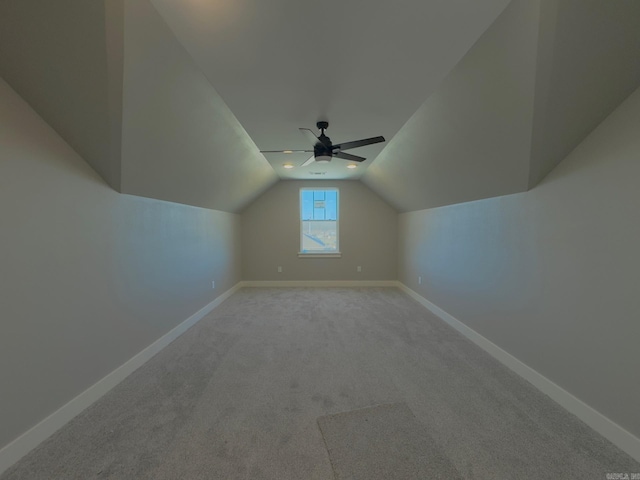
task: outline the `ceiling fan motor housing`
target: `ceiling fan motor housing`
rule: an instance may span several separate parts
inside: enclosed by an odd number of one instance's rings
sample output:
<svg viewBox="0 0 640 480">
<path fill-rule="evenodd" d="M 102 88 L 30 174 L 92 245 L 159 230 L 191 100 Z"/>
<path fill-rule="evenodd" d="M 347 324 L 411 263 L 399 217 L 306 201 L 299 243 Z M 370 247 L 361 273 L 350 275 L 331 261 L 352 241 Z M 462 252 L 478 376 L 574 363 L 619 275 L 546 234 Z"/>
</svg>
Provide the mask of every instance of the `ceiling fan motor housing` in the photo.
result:
<svg viewBox="0 0 640 480">
<path fill-rule="evenodd" d="M 324 121 L 318 121 L 316 124 L 317 128 L 321 130 L 321 135 L 318 137 L 320 141 L 314 147 L 314 156 L 316 162 L 330 162 L 332 158 L 332 144 L 330 138 L 324 134 L 324 130 L 328 128 L 328 122 Z"/>
<path fill-rule="evenodd" d="M 327 162 L 331 161 L 332 156 L 332 152 L 330 148 L 323 144 L 319 142 L 314 147 L 314 157 L 317 162 Z M 329 140 L 327 136 L 327 140 Z"/>
</svg>

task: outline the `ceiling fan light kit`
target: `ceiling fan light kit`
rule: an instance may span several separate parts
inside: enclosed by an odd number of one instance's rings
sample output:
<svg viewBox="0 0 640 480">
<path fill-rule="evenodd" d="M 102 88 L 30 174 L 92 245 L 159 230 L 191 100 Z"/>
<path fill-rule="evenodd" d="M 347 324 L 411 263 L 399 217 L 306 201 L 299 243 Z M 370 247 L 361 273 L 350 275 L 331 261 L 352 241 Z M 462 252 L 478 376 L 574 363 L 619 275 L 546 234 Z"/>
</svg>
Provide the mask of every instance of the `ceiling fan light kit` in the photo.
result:
<svg viewBox="0 0 640 480">
<path fill-rule="evenodd" d="M 313 146 L 314 150 L 290 150 L 268 151 L 260 151 L 263 153 L 282 153 L 305 152 L 313 152 L 313 156 L 299 166 L 303 167 L 315 162 L 318 163 L 327 163 L 331 161 L 333 157 L 356 162 L 364 162 L 366 158 L 343 152 L 346 150 L 383 142 L 385 138 L 381 136 L 375 137 L 333 145 L 330 138 L 324 134 L 329 125 L 328 121 L 319 121 L 316 125 L 320 132 L 318 137 L 311 129 L 303 128 L 299 128 L 300 132 L 304 134 L 311 142 Z M 349 165 L 348 168 L 355 168 Z"/>
</svg>

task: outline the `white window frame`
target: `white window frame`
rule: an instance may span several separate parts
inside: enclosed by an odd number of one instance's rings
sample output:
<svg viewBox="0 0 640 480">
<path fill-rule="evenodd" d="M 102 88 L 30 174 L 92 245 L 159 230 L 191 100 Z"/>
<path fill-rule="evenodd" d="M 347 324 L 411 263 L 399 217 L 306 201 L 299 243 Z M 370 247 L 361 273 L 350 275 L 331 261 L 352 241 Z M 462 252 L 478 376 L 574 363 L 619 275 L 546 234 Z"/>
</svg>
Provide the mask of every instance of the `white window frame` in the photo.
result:
<svg viewBox="0 0 640 480">
<path fill-rule="evenodd" d="M 335 187 L 301 187 L 299 193 L 299 210 L 298 214 L 299 224 L 299 248 L 298 257 L 303 258 L 341 258 L 341 253 L 339 248 L 340 244 L 339 240 L 340 232 L 339 226 L 340 220 L 340 195 L 339 188 Z M 303 205 L 302 196 L 304 191 L 313 191 L 311 190 L 322 191 L 335 191 L 336 193 L 337 208 L 336 213 L 336 250 L 329 252 L 308 252 L 302 251 L 303 239 Z"/>
</svg>

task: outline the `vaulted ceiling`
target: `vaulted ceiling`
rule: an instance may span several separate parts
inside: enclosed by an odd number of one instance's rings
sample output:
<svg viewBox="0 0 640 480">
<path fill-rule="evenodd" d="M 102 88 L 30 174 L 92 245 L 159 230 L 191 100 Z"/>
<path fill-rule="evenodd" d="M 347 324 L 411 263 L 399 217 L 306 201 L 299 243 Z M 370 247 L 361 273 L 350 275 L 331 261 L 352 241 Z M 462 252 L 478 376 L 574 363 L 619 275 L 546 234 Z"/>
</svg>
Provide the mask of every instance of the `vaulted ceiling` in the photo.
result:
<svg viewBox="0 0 640 480">
<path fill-rule="evenodd" d="M 314 128 L 318 119 L 331 122 L 327 133 L 335 143 L 382 135 L 390 140 L 438 85 L 504 8 L 509 0 L 482 0 L 426 1 L 412 0 L 363 2 L 338 0 L 306 1 L 276 0 L 232 0 L 200 1 L 150 0 L 261 150 L 307 149 L 313 146 L 298 132 L 299 127 Z M 324 178 L 360 178 L 371 161 L 384 149 L 384 144 L 351 151 L 370 160 L 354 170 L 348 170 L 346 161 L 336 160 L 327 165 L 285 170 L 282 163 L 302 164 L 310 154 L 265 154 L 267 159 L 281 178 L 311 179 L 312 172 L 325 172 Z"/>
<path fill-rule="evenodd" d="M 56 0 L 5 0 L 0 3 L 0 73 L 113 188 L 121 192 L 238 213 L 280 178 L 360 179 L 401 212 L 526 191 L 534 186 L 627 96 L 640 85 L 640 3 L 635 0 L 403 0 L 399 2 L 212 0 Z M 351 171 L 342 160 L 299 168 L 309 155 L 261 154 L 259 150 L 306 149 L 310 147 L 297 127 L 313 128 L 317 120 L 329 120 L 329 135 L 335 143 L 384 134 L 388 142 L 351 151 L 368 159 Z M 283 163 L 292 163 L 296 168 L 284 170 Z"/>
</svg>

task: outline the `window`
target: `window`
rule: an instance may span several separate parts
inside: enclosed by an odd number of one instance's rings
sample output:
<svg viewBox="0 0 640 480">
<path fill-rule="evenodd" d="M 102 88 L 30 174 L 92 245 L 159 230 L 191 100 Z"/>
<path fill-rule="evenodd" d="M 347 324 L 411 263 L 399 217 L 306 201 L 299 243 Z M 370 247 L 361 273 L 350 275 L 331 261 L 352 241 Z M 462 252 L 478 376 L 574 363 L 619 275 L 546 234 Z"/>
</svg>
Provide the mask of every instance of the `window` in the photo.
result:
<svg viewBox="0 0 640 480">
<path fill-rule="evenodd" d="M 338 189 L 312 189 L 302 188 L 300 192 L 300 214 L 301 222 L 300 255 L 311 255 L 315 254 L 322 255 L 339 255 L 338 230 L 338 222 L 339 206 Z"/>
</svg>

